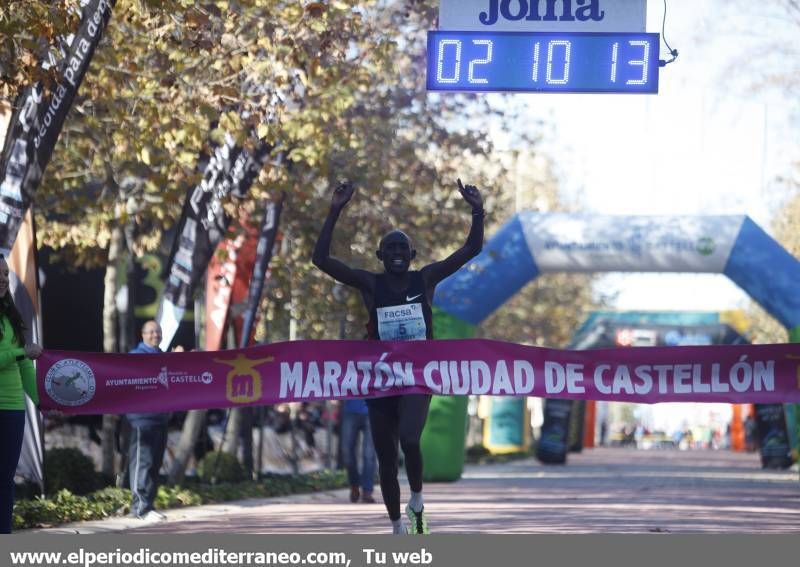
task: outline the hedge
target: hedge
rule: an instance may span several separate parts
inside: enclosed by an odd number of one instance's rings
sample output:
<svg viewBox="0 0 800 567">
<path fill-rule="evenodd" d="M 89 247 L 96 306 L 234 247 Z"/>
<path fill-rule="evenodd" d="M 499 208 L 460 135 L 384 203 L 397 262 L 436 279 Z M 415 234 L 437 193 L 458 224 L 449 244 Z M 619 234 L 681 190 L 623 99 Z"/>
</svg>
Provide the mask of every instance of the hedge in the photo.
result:
<svg viewBox="0 0 800 567">
<path fill-rule="evenodd" d="M 300 475 L 267 474 L 256 481 L 216 484 L 188 483 L 182 486 L 159 486 L 155 505 L 157 509 L 179 508 L 251 498 L 261 498 L 313 492 L 343 488 L 348 485 L 344 471 L 323 471 Z M 114 488 L 105 488 L 84 496 L 76 495 L 64 488 L 52 497 L 20 500 L 15 503 L 13 514 L 13 525 L 15 530 L 42 527 L 50 527 L 63 523 L 92 520 L 125 515 L 130 511 L 131 494 L 128 489 Z"/>
</svg>

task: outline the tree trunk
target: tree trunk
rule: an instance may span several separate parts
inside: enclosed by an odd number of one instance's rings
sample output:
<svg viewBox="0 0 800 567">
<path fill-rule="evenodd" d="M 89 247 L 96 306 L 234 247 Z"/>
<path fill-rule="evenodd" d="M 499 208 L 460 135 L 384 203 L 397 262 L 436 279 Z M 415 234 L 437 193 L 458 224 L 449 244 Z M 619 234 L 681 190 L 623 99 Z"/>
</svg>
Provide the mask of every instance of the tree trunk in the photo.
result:
<svg viewBox="0 0 800 567">
<path fill-rule="evenodd" d="M 108 257 L 104 280 L 103 319 L 103 344 L 104 352 L 115 352 L 117 348 L 118 337 L 117 328 L 117 310 L 116 303 L 119 262 L 124 250 L 124 235 L 121 227 L 115 227 L 112 232 L 109 246 Z"/>
<path fill-rule="evenodd" d="M 242 463 L 248 475 L 252 476 L 254 467 L 252 435 L 253 419 L 253 409 L 249 407 L 240 407 L 231 409 L 229 419 L 226 428 L 225 437 L 225 441 L 221 449 L 224 452 L 237 456 L 240 442 L 243 450 L 243 456 Z"/>
<path fill-rule="evenodd" d="M 241 442 L 243 452 L 242 465 L 249 476 L 253 476 L 254 466 L 253 443 L 252 439 L 253 423 L 253 408 L 249 407 L 231 408 L 224 436 L 224 442 L 220 450 L 238 457 L 238 450 Z"/>
<path fill-rule="evenodd" d="M 183 481 L 187 465 L 202 429 L 205 425 L 207 410 L 190 410 L 187 414 L 183 424 L 182 433 L 175 451 L 173 462 L 168 474 L 168 484 L 173 485 L 178 484 Z"/>
<path fill-rule="evenodd" d="M 243 408 L 239 407 L 230 409 L 229 417 L 226 425 L 225 436 L 225 440 L 221 449 L 222 452 L 228 453 L 233 455 L 237 455 L 239 444 L 239 436 L 244 420 Z"/>
<path fill-rule="evenodd" d="M 117 327 L 117 311 L 116 304 L 118 263 L 124 249 L 124 235 L 120 226 L 113 229 L 109 246 L 108 258 L 104 281 L 103 316 L 103 347 L 105 352 L 116 352 L 118 340 Z M 115 475 L 115 433 L 119 419 L 118 415 L 104 415 L 102 426 L 102 473 L 109 475 Z"/>
<path fill-rule="evenodd" d="M 245 470 L 249 477 L 253 477 L 254 466 L 253 443 L 253 434 L 254 408 L 250 407 L 242 408 L 243 413 L 243 422 L 240 430 L 242 435 L 242 441 L 243 459 L 242 463 Z"/>
</svg>

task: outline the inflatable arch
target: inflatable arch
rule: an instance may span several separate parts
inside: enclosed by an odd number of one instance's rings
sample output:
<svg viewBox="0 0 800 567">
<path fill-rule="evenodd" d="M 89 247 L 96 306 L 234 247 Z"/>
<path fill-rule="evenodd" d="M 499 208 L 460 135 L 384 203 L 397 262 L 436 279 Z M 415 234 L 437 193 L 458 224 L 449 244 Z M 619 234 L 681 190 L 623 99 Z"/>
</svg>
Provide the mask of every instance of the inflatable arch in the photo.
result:
<svg viewBox="0 0 800 567">
<path fill-rule="evenodd" d="M 527 283 L 544 272 L 680 272 L 725 274 L 789 330 L 792 341 L 800 341 L 800 296 L 793 287 L 800 281 L 800 262 L 747 216 L 608 216 L 523 212 L 511 218 L 484 246 L 483 252 L 469 264 L 439 285 L 434 300 L 437 338 L 464 338 L 473 336 L 478 325 Z M 452 425 L 465 422 L 467 400 L 456 397 L 434 398 L 423 438 L 426 480 L 457 480 L 463 471 L 464 429 Z"/>
</svg>

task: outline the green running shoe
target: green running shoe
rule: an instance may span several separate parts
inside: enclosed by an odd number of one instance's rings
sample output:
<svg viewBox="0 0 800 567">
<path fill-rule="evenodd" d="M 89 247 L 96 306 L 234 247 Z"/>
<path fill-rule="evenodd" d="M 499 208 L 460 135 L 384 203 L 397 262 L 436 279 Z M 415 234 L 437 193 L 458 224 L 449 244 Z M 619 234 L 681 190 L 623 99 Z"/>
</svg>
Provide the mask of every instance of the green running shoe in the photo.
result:
<svg viewBox="0 0 800 567">
<path fill-rule="evenodd" d="M 424 513 L 424 507 L 419 512 L 415 512 L 408 504 L 405 509 L 406 514 L 410 522 L 409 530 L 409 534 L 416 534 L 425 535 L 430 534 L 426 517 Z"/>
</svg>

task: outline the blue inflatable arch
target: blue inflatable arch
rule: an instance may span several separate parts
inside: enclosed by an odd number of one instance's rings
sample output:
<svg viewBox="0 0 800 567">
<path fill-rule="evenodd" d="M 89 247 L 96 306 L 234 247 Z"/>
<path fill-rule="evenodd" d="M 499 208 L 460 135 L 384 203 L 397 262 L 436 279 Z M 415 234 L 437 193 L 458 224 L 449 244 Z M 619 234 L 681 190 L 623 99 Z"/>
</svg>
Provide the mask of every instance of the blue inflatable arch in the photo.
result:
<svg viewBox="0 0 800 567">
<path fill-rule="evenodd" d="M 604 216 L 525 212 L 514 216 L 487 242 L 482 253 L 471 263 L 439 285 L 434 301 L 441 315 L 474 328 L 527 283 L 545 272 L 681 272 L 725 274 L 786 327 L 793 336 L 800 334 L 800 296 L 794 288 L 800 280 L 800 262 L 747 216 L 713 216 L 691 217 L 663 216 Z"/>
<path fill-rule="evenodd" d="M 674 216 L 588 216 L 568 214 L 523 212 L 513 217 L 486 244 L 477 258 L 438 286 L 434 300 L 437 338 L 464 338 L 473 336 L 478 325 L 521 288 L 540 274 L 550 272 L 681 272 L 725 274 L 787 328 L 793 341 L 800 341 L 800 296 L 793 287 L 800 280 L 800 263 L 747 216 L 678 217 Z M 466 423 L 467 407 L 466 397 L 434 397 L 422 441 L 426 480 L 452 481 L 461 476 L 464 460 L 465 428 L 454 424 Z"/>
</svg>

